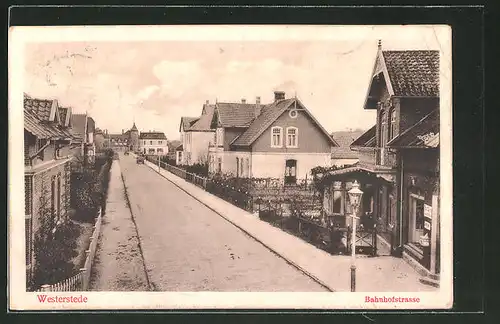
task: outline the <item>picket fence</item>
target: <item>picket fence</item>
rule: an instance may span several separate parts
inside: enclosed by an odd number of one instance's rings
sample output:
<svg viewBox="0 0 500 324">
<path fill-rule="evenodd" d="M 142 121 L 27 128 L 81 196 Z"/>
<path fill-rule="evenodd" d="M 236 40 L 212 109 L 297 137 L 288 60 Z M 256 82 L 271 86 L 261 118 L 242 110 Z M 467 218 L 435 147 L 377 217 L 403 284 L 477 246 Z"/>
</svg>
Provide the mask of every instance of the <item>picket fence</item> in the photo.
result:
<svg viewBox="0 0 500 324">
<path fill-rule="evenodd" d="M 90 241 L 89 248 L 85 251 L 86 257 L 84 267 L 80 269 L 78 273 L 71 277 L 57 283 L 50 285 L 42 285 L 36 292 L 54 292 L 77 291 L 84 291 L 88 290 L 93 260 L 95 255 L 97 245 L 100 233 L 102 220 L 102 209 L 100 208 L 98 212 L 97 218 L 95 223 L 94 228 Z"/>
</svg>

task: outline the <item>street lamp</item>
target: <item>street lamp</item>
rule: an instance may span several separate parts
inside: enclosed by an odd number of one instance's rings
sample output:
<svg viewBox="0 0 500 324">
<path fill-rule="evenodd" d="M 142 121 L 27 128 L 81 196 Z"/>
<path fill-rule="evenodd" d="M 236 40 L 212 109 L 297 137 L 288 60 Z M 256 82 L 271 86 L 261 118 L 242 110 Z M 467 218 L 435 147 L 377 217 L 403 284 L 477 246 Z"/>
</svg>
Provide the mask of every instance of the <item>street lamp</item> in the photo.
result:
<svg viewBox="0 0 500 324">
<path fill-rule="evenodd" d="M 355 261 L 356 255 L 355 257 L 356 249 L 355 251 L 356 245 L 356 221 L 361 199 L 363 192 L 359 189 L 359 185 L 357 181 L 354 181 L 352 188 L 348 192 L 349 196 L 349 200 L 352 208 L 352 232 L 351 245 L 352 243 L 351 252 L 352 256 L 351 261 L 351 292 L 355 292 L 355 276 L 356 268 Z"/>
</svg>

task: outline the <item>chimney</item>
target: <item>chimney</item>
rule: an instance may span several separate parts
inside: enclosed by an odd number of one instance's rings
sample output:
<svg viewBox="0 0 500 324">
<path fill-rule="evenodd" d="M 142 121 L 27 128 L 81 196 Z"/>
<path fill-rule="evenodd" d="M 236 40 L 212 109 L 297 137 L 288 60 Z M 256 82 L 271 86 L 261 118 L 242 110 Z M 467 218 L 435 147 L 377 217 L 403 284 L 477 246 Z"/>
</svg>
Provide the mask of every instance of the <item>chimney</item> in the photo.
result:
<svg viewBox="0 0 500 324">
<path fill-rule="evenodd" d="M 122 134 L 124 134 L 124 129 L 122 129 Z"/>
<path fill-rule="evenodd" d="M 209 100 L 206 100 L 206 105 L 209 105 Z"/>
<path fill-rule="evenodd" d="M 275 101 L 276 102 L 280 100 L 284 100 L 285 98 L 285 92 L 283 91 L 274 91 Z"/>
<path fill-rule="evenodd" d="M 245 104 L 246 103 L 246 99 L 244 98 L 242 98 L 241 101 L 242 104 Z"/>
<path fill-rule="evenodd" d="M 261 105 L 260 96 L 259 96 L 257 97 L 256 97 L 255 114 L 255 118 L 256 118 L 260 115 L 261 111 Z"/>
</svg>

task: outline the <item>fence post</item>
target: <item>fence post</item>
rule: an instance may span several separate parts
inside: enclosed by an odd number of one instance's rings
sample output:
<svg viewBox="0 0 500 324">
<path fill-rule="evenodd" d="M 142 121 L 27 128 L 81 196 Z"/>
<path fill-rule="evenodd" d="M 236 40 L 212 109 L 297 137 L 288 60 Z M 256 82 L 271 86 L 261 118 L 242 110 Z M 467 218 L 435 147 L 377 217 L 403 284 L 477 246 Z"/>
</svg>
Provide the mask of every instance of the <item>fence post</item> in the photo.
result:
<svg viewBox="0 0 500 324">
<path fill-rule="evenodd" d="M 88 287 L 88 283 L 86 279 L 87 268 L 80 268 L 80 273 L 82 274 L 81 278 L 81 287 L 82 291 L 86 291 Z"/>
<path fill-rule="evenodd" d="M 45 292 L 49 292 L 51 291 L 50 289 L 50 285 L 46 284 L 45 284 L 41 286 L 41 290 Z"/>
</svg>

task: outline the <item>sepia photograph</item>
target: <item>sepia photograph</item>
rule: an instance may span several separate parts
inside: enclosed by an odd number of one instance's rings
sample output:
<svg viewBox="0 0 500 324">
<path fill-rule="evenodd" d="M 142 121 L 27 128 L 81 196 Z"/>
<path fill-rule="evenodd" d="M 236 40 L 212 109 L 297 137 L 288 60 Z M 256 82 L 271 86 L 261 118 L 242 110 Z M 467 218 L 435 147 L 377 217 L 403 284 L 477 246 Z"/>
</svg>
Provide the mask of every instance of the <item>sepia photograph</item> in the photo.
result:
<svg viewBox="0 0 500 324">
<path fill-rule="evenodd" d="M 447 309 L 453 304 L 451 28 L 443 25 L 387 26 L 207 25 L 203 26 L 108 26 L 12 27 L 9 36 L 9 203 L 9 273 L 10 307 L 18 310 L 243 308 L 388 309 Z"/>
</svg>

